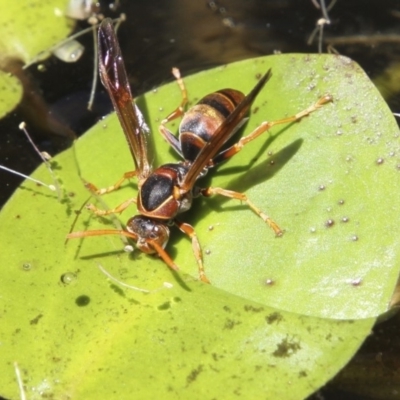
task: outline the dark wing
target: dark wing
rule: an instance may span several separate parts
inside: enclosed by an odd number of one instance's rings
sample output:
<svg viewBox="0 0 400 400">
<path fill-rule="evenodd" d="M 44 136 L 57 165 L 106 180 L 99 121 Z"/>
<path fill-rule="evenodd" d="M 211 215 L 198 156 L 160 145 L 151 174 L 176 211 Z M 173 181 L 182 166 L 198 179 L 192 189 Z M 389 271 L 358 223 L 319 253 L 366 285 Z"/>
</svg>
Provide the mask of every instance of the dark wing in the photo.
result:
<svg viewBox="0 0 400 400">
<path fill-rule="evenodd" d="M 211 139 L 202 149 L 190 167 L 182 183 L 181 188 L 188 191 L 194 186 L 196 180 L 212 158 L 216 156 L 223 146 L 231 137 L 235 133 L 235 129 L 247 114 L 254 100 L 260 91 L 272 75 L 271 69 L 269 69 L 252 90 L 225 120 L 219 127 Z"/>
<path fill-rule="evenodd" d="M 149 131 L 142 114 L 134 102 L 130 89 L 129 83 L 122 56 L 120 48 L 111 19 L 107 18 L 102 21 L 99 28 L 98 35 L 99 67 L 100 78 L 110 97 L 129 145 L 134 161 L 137 174 L 139 181 L 144 179 L 151 173 L 151 167 L 148 160 L 147 139 Z"/>
</svg>

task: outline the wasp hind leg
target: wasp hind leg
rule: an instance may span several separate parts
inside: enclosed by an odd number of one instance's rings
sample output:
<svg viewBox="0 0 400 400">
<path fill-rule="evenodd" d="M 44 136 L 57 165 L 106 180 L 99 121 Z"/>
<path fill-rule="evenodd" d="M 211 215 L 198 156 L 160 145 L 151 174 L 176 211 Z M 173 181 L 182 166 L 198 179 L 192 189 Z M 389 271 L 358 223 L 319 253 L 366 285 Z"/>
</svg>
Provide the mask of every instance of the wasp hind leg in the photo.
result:
<svg viewBox="0 0 400 400">
<path fill-rule="evenodd" d="M 217 155 L 213 160 L 213 164 L 216 165 L 232 157 L 236 154 L 248 143 L 252 141 L 262 134 L 270 129 L 276 125 L 298 122 L 323 106 L 333 100 L 332 95 L 324 95 L 316 102 L 307 108 L 296 114 L 292 116 L 285 118 L 273 121 L 265 121 L 260 124 L 255 130 L 248 135 L 242 138 L 236 143 L 230 147 L 226 149 Z"/>
</svg>

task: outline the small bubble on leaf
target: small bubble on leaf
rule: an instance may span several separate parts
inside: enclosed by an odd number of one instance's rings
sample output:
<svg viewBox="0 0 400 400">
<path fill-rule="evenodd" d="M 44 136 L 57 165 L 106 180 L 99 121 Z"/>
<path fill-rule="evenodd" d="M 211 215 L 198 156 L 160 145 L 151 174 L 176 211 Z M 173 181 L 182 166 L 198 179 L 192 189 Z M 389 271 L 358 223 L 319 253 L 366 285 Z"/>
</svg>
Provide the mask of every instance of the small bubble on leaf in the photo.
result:
<svg viewBox="0 0 400 400">
<path fill-rule="evenodd" d="M 75 281 L 76 281 L 77 277 L 76 274 L 75 274 L 71 272 L 68 272 L 61 275 L 61 282 L 66 285 L 68 285 Z"/>
<path fill-rule="evenodd" d="M 342 217 L 341 221 L 345 223 L 347 223 L 349 220 L 349 218 L 345 216 L 343 217 Z"/>
<path fill-rule="evenodd" d="M 383 158 L 379 158 L 376 160 L 376 164 L 379 165 L 383 164 L 384 163 L 384 159 Z"/>
<path fill-rule="evenodd" d="M 23 263 L 22 268 L 22 269 L 26 271 L 30 271 L 32 268 L 32 264 L 28 263 Z"/>
</svg>

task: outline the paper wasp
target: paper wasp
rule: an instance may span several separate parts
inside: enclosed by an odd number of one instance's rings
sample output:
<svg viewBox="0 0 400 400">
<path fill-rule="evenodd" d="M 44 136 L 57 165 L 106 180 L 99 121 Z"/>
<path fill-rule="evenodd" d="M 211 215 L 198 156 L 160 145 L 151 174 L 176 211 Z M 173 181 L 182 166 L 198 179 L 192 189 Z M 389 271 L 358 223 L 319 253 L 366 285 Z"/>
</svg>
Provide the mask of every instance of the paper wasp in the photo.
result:
<svg viewBox="0 0 400 400">
<path fill-rule="evenodd" d="M 246 116 L 254 100 L 271 76 L 271 70 L 267 71 L 247 96 L 239 91 L 231 89 L 224 89 L 206 96 L 184 114 L 184 109 L 187 102 L 187 93 L 183 82 L 177 69 L 173 70 L 182 94 L 181 104 L 161 123 L 160 132 L 183 160 L 178 162 L 165 164 L 153 170 L 149 162 L 147 148 L 148 129 L 141 113 L 133 100 L 119 45 L 112 24 L 108 18 L 101 23 L 98 33 L 99 65 L 101 79 L 110 96 L 129 145 L 135 165 L 135 171 L 126 173 L 115 185 L 105 189 L 97 189 L 93 184 L 86 184 L 93 193 L 102 194 L 118 188 L 125 179 L 136 176 L 138 183 L 138 195 L 115 208 L 107 211 L 97 209 L 92 205 L 87 206 L 96 214 L 103 215 L 122 212 L 129 204 L 136 203 L 139 214 L 129 219 L 126 225 L 126 230 L 98 230 L 69 233 L 69 238 L 114 234 L 122 235 L 134 240 L 141 251 L 150 254 L 157 253 L 171 269 L 178 270 L 177 266 L 164 249 L 168 241 L 170 233 L 169 225 L 175 225 L 191 239 L 193 251 L 198 264 L 199 276 L 203 282 L 209 282 L 204 271 L 201 247 L 193 227 L 187 223 L 179 221 L 176 217 L 191 208 L 193 198 L 201 195 L 208 196 L 216 194 L 243 201 L 271 227 L 278 236 L 282 235 L 282 231 L 276 223 L 253 204 L 245 194 L 216 187 L 201 188 L 196 185 L 198 180 L 206 174 L 208 170 L 238 153 L 244 145 L 256 138 L 274 125 L 298 121 L 332 100 L 327 94 L 310 107 L 291 117 L 269 122 L 264 122 L 251 133 L 231 146 L 226 146 L 227 142 L 243 124 L 247 120 Z M 164 125 L 183 115 L 178 139 Z"/>
</svg>

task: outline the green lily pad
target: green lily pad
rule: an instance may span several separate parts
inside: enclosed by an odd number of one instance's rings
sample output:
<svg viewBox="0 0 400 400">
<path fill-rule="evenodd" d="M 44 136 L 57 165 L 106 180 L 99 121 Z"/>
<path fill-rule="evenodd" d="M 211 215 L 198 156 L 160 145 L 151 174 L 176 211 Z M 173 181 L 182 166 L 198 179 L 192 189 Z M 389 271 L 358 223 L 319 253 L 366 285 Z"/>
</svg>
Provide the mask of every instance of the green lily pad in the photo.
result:
<svg viewBox="0 0 400 400">
<path fill-rule="evenodd" d="M 0 15 L 0 69 L 15 72 L 15 68 L 10 68 L 9 64 L 17 60 L 24 64 L 29 63 L 33 60 L 42 60 L 51 54 L 47 50 L 65 38 L 70 32 L 74 25 L 74 21 L 68 18 L 63 14 L 67 4 L 67 0 L 30 0 L 26 2 L 9 2 L 6 7 L 2 7 Z M 22 98 L 22 86 L 16 77 L 11 77 L 8 73 L 0 72 L 0 93 L 2 100 L 0 104 L 0 118 L 13 110 Z"/>
<path fill-rule="evenodd" d="M 399 206 L 394 189 L 399 179 L 399 132 L 385 103 L 360 68 L 346 57 L 287 55 L 248 60 L 186 78 L 190 99 L 194 102 L 206 93 L 232 86 L 247 93 L 254 85 L 258 76 L 272 66 L 273 77 L 256 100 L 244 134 L 251 132 L 261 121 L 286 117 L 312 104 L 322 95 L 329 92 L 335 100 L 299 123 L 273 128 L 203 180 L 204 184 L 242 191 L 286 230 L 280 239 L 244 205 L 220 197 L 198 200 L 184 218 L 195 227 L 205 253 L 205 264 L 212 286 L 196 282 L 197 268 L 189 241 L 176 231 L 166 249 L 183 271 L 179 274 L 172 273 L 160 260 L 142 253 L 123 253 L 123 243 L 118 236 L 102 236 L 64 241 L 76 214 L 88 195 L 78 176 L 77 165 L 84 178 L 100 187 L 110 185 L 134 166 L 115 115 L 106 118 L 77 142 L 75 149 L 57 156 L 55 170 L 63 183 L 61 201 L 48 191 L 26 181 L 0 213 L 1 265 L 4 277 L 0 283 L 2 355 L 0 385 L 2 397 L 19 398 L 14 361 L 19 367 L 28 399 L 45 397 L 84 399 L 104 397 L 135 398 L 201 398 L 303 398 L 318 388 L 344 366 L 369 332 L 377 315 L 385 312 L 398 275 L 398 251 L 395 246 Z M 138 101 L 154 133 L 157 164 L 176 159 L 157 132 L 157 125 L 181 100 L 175 81 Z M 112 219 L 95 217 L 83 210 L 73 230 L 113 228 Z M 134 182 L 101 198 L 111 208 L 136 194 Z M 147 295 L 118 286 L 99 272 L 98 264 L 123 282 L 154 291 Z M 49 182 L 48 171 L 41 167 L 33 176 Z M 136 212 L 134 206 L 122 215 L 123 222 Z M 167 281 L 173 288 L 162 286 Z"/>
<path fill-rule="evenodd" d="M 64 13 L 67 4 L 67 0 L 31 0 L 27 3 L 21 4 L 17 2 L 8 4 L 8 6 L 3 8 L 0 17 L 0 29 L 1 35 L 0 44 L 1 64 L 8 58 L 21 60 L 25 63 L 28 63 L 40 53 L 53 46 L 66 37 L 70 32 L 74 25 L 74 21 L 65 17 Z"/>
<path fill-rule="evenodd" d="M 249 133 L 263 121 L 277 119 L 294 114 L 314 103 L 323 94 L 330 93 L 334 100 L 299 123 L 273 129 L 263 137 L 248 144 L 241 152 L 199 183 L 204 186 L 211 185 L 246 193 L 255 204 L 274 219 L 286 231 L 281 238 L 276 238 L 271 230 L 243 204 L 219 196 L 197 201 L 190 213 L 180 218 L 193 224 L 205 252 L 206 271 L 214 286 L 258 302 L 293 312 L 321 317 L 350 319 L 373 317 L 385 312 L 395 286 L 400 266 L 397 239 L 400 205 L 395 188 L 400 180 L 400 143 L 398 127 L 386 104 L 365 74 L 356 64 L 343 57 L 284 56 L 258 59 L 243 69 L 241 62 L 216 70 L 185 79 L 190 99 L 194 102 L 204 94 L 220 88 L 233 86 L 247 93 L 261 74 L 271 67 L 274 75 L 257 99 L 244 134 Z M 92 130 L 83 140 L 89 143 L 78 146 L 77 155 L 84 178 L 102 188 L 112 183 L 133 165 L 123 134 L 113 134 L 121 128 L 109 118 L 105 129 Z M 175 82 L 148 95 L 143 109 L 154 133 L 158 165 L 176 159 L 157 132 L 158 123 L 180 102 L 180 92 Z M 197 268 L 190 246 L 178 231 L 167 249 L 183 271 L 197 277 Z M 126 190 L 102 198 L 111 208 L 135 194 L 129 186 Z M 107 239 L 102 238 L 93 245 L 91 238 L 84 241 L 81 255 L 93 254 L 96 248 Z M 113 168 L 93 167 L 97 160 L 100 165 L 113 165 Z M 91 230 L 105 226 L 100 223 L 90 225 Z M 127 210 L 122 221 L 126 221 L 131 214 Z"/>
<path fill-rule="evenodd" d="M 6 72 L 0 70 L 0 119 L 4 116 L 9 112 L 21 101 L 23 93 L 23 88 L 21 83 L 18 78 Z"/>
</svg>

